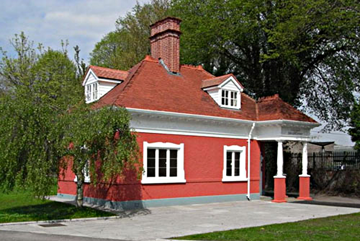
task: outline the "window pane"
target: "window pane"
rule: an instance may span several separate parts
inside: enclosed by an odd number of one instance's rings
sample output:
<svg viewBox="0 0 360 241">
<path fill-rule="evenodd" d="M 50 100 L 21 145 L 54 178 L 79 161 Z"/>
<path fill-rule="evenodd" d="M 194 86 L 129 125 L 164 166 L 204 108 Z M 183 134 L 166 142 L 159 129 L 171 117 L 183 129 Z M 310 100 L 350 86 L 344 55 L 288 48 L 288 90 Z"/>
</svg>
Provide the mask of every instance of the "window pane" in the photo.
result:
<svg viewBox="0 0 360 241">
<path fill-rule="evenodd" d="M 227 152 L 226 167 L 226 176 L 232 176 L 232 152 Z"/>
<path fill-rule="evenodd" d="M 164 149 L 159 149 L 159 177 L 166 177 L 166 151 L 168 150 Z"/>
<path fill-rule="evenodd" d="M 147 177 L 155 177 L 155 149 L 148 149 L 147 166 Z"/>
<path fill-rule="evenodd" d="M 240 169 L 239 167 L 240 163 L 240 154 L 239 152 L 235 152 L 235 174 L 233 175 L 238 176 L 240 175 L 240 171 L 239 173 Z"/>
<path fill-rule="evenodd" d="M 225 94 L 225 90 L 222 90 L 222 103 L 220 104 L 225 105 L 225 101 L 226 99 Z"/>
<path fill-rule="evenodd" d="M 235 107 L 237 104 L 237 93 L 232 91 L 231 94 L 231 101 L 230 105 L 233 107 Z"/>
<path fill-rule="evenodd" d="M 93 86 L 93 98 L 94 100 L 97 99 L 97 83 L 94 83 Z"/>
<path fill-rule="evenodd" d="M 170 177 L 176 177 L 177 175 L 177 152 L 179 151 L 175 150 L 170 150 Z"/>
<path fill-rule="evenodd" d="M 229 105 L 229 101 L 228 103 L 229 99 L 228 101 L 229 91 L 225 91 L 225 105 Z"/>
</svg>

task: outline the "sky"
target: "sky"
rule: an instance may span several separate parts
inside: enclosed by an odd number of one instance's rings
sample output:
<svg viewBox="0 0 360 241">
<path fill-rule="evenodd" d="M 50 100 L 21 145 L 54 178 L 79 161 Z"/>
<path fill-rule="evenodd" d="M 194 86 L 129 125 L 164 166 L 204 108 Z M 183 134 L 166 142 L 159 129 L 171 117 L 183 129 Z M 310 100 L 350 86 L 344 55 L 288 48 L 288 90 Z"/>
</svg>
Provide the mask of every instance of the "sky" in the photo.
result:
<svg viewBox="0 0 360 241">
<path fill-rule="evenodd" d="M 12 54 L 11 47 L 9 40 L 22 31 L 36 44 L 40 43 L 53 49 L 61 49 L 61 40 L 68 40 L 69 44 L 68 49 L 71 56 L 73 56 L 72 47 L 78 45 L 81 50 L 81 56 L 87 63 L 89 59 L 89 54 L 93 49 L 96 43 L 100 41 L 104 35 L 111 31 L 115 30 L 115 22 L 118 18 L 126 15 L 136 4 L 136 0 L 5 0 L 0 0 L 0 47 Z M 322 134 L 318 132 L 323 128 L 319 127 L 311 131 L 314 141 L 330 141 L 334 140 L 338 145 L 351 146 L 355 144 L 351 142 L 349 135 L 341 132 L 335 132 L 328 134 Z M 137 1 L 142 4 L 150 0 L 137 0 Z"/>
<path fill-rule="evenodd" d="M 81 56 L 85 61 L 89 61 L 89 54 L 93 49 L 96 43 L 100 41 L 104 35 L 111 31 L 115 30 L 115 22 L 120 16 L 124 16 L 128 12 L 135 6 L 136 0 L 0 0 L 0 46 L 10 54 L 12 54 L 11 47 L 9 40 L 13 38 L 14 34 L 18 34 L 22 31 L 36 44 L 41 43 L 46 47 L 50 47 L 54 49 L 61 49 L 61 40 L 69 40 L 69 45 L 68 47 L 69 53 L 73 55 L 72 47 L 78 45 L 81 50 Z M 138 0 L 141 4 L 150 0 Z"/>
</svg>

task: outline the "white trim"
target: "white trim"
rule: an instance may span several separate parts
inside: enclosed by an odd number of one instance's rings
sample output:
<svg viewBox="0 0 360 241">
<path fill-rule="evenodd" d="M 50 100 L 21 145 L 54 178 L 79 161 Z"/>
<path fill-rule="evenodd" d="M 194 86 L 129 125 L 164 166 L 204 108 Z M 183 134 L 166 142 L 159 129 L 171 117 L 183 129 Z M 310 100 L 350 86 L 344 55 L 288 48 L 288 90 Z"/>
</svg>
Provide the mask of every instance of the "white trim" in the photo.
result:
<svg viewBox="0 0 360 241">
<path fill-rule="evenodd" d="M 141 183 L 144 184 L 152 184 L 173 183 L 186 183 L 185 177 L 184 164 L 184 143 L 179 144 L 158 142 L 154 143 L 149 143 L 145 141 L 143 144 L 143 168 L 144 170 L 142 174 L 142 178 Z M 155 155 L 155 177 L 148 177 L 146 172 L 147 168 L 147 154 L 148 148 L 156 148 Z M 159 161 L 159 149 L 167 149 L 167 177 L 159 177 L 158 169 Z M 169 159 L 170 161 L 170 149 L 174 149 L 177 150 L 177 177 L 169 177 L 170 174 L 168 166 L 170 166 Z"/>
<path fill-rule="evenodd" d="M 202 132 L 176 131 L 164 129 L 154 129 L 136 128 L 132 128 L 135 132 L 144 133 L 164 134 L 183 135 L 190 136 L 194 136 L 213 137 L 229 138 L 234 139 L 245 139 L 248 137 L 241 135 L 229 135 L 225 133 L 223 134 L 214 133 Z"/>
<path fill-rule="evenodd" d="M 126 108 L 130 113 L 149 114 L 153 114 L 166 115 L 172 117 L 173 117 L 195 118 L 222 121 L 227 121 L 239 123 L 244 123 L 249 124 L 256 123 L 257 125 L 280 124 L 302 124 L 315 127 L 322 125 L 318 123 L 306 122 L 302 121 L 286 120 L 281 119 L 277 120 L 256 121 L 239 119 L 224 117 L 211 116 L 207 115 L 193 114 L 175 112 L 144 109 L 143 109 L 127 107 Z"/>
<path fill-rule="evenodd" d="M 247 181 L 248 179 L 246 176 L 246 147 L 244 146 L 239 146 L 235 145 L 229 146 L 225 145 L 224 147 L 223 156 L 223 175 L 222 182 L 230 182 Z M 226 172 L 227 152 L 232 152 L 232 176 L 228 176 L 227 177 Z M 239 169 L 239 176 L 234 176 L 235 172 L 235 151 L 240 152 Z"/>
<path fill-rule="evenodd" d="M 99 79 L 97 80 L 103 82 L 116 83 L 119 84 L 117 83 L 121 83 L 124 81 L 112 79 L 96 78 Z"/>
<path fill-rule="evenodd" d="M 217 87 L 222 88 L 229 82 L 232 81 L 239 90 L 241 92 L 243 92 L 243 89 L 234 78 L 235 77 L 231 76 L 229 78 L 224 81 Z"/>
<path fill-rule="evenodd" d="M 241 93 L 238 89 L 238 91 L 224 88 L 220 88 L 219 90 L 219 94 L 218 98 L 220 98 L 219 105 L 220 107 L 230 109 L 234 109 L 239 110 L 241 106 L 240 107 L 241 102 L 240 97 L 241 99 Z M 226 98 L 228 103 L 228 105 L 224 104 L 222 104 L 223 98 L 223 91 L 227 91 L 228 95 Z M 236 105 L 234 106 L 231 105 L 232 98 L 231 97 L 231 93 L 235 93 L 236 97 Z"/>
<path fill-rule="evenodd" d="M 82 83 L 82 86 L 85 86 L 87 83 L 87 81 L 90 75 L 92 74 L 96 80 L 96 81 L 94 81 L 95 83 L 98 79 L 98 78 L 96 74 L 91 70 L 93 69 L 89 69 L 89 70 Z M 92 83 L 91 81 L 90 84 Z"/>
<path fill-rule="evenodd" d="M 215 137 L 239 139 L 248 139 L 248 134 L 253 124 L 256 124 L 251 140 L 268 141 L 280 140 L 309 141 L 313 138 L 310 137 L 310 129 L 319 125 L 316 123 L 310 123 L 298 121 L 279 120 L 267 121 L 254 121 L 229 118 L 224 118 L 213 116 L 190 114 L 162 111 L 149 110 L 130 108 L 126 108 L 130 113 L 132 118 L 130 122 L 130 126 L 134 131 L 146 133 L 169 134 L 179 135 L 196 136 Z M 298 133 L 288 134 L 294 129 L 299 129 Z"/>
<path fill-rule="evenodd" d="M 282 137 L 264 137 L 266 138 L 260 137 L 256 137 L 252 138 L 255 140 L 262 141 L 304 141 L 308 142 L 315 138 L 313 137 L 288 137 L 284 136 Z"/>
</svg>

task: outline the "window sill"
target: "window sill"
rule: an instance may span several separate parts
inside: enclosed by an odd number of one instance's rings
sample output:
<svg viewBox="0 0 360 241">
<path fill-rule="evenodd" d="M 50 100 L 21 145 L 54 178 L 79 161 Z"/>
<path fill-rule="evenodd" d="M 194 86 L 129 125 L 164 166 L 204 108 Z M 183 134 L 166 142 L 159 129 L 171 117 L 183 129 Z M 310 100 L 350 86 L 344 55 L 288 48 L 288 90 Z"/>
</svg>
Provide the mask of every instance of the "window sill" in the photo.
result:
<svg viewBox="0 0 360 241">
<path fill-rule="evenodd" d="M 236 110 L 240 110 L 240 107 L 238 106 L 233 106 L 221 105 L 219 106 L 225 109 Z"/>
<path fill-rule="evenodd" d="M 181 178 L 153 178 L 155 179 L 149 178 L 148 178 L 141 180 L 141 183 L 144 184 L 163 184 L 180 183 L 186 183 L 186 180 Z"/>
<path fill-rule="evenodd" d="M 223 182 L 239 182 L 248 181 L 248 178 L 236 177 L 237 178 L 233 177 L 225 177 L 227 178 L 223 178 L 222 181 Z"/>
</svg>

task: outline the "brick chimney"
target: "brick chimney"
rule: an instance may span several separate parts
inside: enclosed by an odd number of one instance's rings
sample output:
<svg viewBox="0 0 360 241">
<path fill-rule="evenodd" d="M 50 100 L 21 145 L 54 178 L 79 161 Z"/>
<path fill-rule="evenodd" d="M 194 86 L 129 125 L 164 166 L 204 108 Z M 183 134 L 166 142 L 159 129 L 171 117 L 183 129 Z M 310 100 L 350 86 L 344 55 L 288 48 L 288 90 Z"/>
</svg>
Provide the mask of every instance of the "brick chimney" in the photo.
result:
<svg viewBox="0 0 360 241">
<path fill-rule="evenodd" d="M 156 59 L 161 58 L 170 71 L 175 73 L 179 73 L 180 68 L 179 51 L 180 37 L 181 33 L 180 28 L 180 24 L 181 20 L 173 17 L 168 17 L 158 21 L 150 26 L 151 28 L 151 34 L 150 38 L 151 48 L 151 56 Z"/>
</svg>

